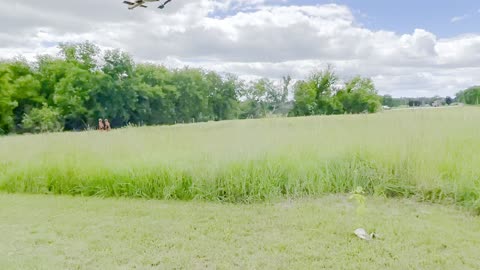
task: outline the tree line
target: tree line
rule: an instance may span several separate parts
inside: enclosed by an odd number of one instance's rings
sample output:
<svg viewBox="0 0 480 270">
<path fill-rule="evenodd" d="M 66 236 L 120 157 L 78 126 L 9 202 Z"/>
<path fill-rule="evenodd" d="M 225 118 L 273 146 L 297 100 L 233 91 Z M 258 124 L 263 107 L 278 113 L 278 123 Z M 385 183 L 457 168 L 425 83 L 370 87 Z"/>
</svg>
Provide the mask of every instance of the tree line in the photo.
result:
<svg viewBox="0 0 480 270">
<path fill-rule="evenodd" d="M 180 122 L 232 119 L 238 116 L 238 99 L 240 82 L 233 76 L 222 77 L 217 73 L 187 68 L 175 70 L 170 70 L 162 66 L 150 64 L 136 64 L 128 54 L 119 50 L 109 50 L 102 53 L 93 43 L 81 44 L 61 44 L 59 57 L 39 56 L 35 62 L 31 63 L 23 59 L 14 59 L 0 63 L 0 128 L 4 133 L 15 132 L 34 132 L 68 130 L 82 130 L 95 125 L 99 118 L 109 118 L 113 126 L 119 127 L 130 123 L 142 125 L 169 124 Z"/>
<path fill-rule="evenodd" d="M 314 72 L 305 80 L 294 81 L 290 76 L 285 76 L 280 83 L 264 78 L 251 81 L 244 81 L 231 74 L 222 74 L 195 68 L 170 69 L 165 66 L 147 63 L 136 63 L 128 53 L 116 49 L 103 51 L 90 42 L 61 44 L 59 56 L 41 55 L 31 62 L 21 58 L 10 59 L 0 62 L 0 134 L 73 130 L 84 130 L 95 126 L 99 118 L 108 118 L 114 128 L 130 124 L 141 125 L 157 125 L 265 117 L 270 115 L 301 116 L 324 114 L 333 114 L 375 112 L 380 109 L 382 100 L 370 79 L 358 77 L 342 84 L 332 68 Z M 293 99 L 289 95 L 293 90 Z"/>
<path fill-rule="evenodd" d="M 390 95 L 386 95 L 382 96 L 382 105 L 390 107 L 408 107 L 431 106 L 438 106 L 449 105 L 457 103 L 472 105 L 480 105 L 480 86 L 473 86 L 469 88 L 458 92 L 457 92 L 454 97 L 447 96 L 447 97 L 436 96 L 432 97 L 423 97 L 411 98 L 407 97 L 395 98 Z"/>
<path fill-rule="evenodd" d="M 416 98 L 409 97 L 405 97 L 395 98 L 390 95 L 383 95 L 382 98 L 382 105 L 393 108 L 394 107 L 409 107 L 432 106 L 439 106 L 450 105 L 458 101 L 454 98 L 448 97 L 450 96 L 444 97 L 439 96 L 427 97 L 414 97 Z"/>
<path fill-rule="evenodd" d="M 462 91 L 461 91 L 456 94 L 456 100 L 463 103 L 473 105 L 479 105 L 480 103 L 480 86 L 474 86 Z"/>
</svg>

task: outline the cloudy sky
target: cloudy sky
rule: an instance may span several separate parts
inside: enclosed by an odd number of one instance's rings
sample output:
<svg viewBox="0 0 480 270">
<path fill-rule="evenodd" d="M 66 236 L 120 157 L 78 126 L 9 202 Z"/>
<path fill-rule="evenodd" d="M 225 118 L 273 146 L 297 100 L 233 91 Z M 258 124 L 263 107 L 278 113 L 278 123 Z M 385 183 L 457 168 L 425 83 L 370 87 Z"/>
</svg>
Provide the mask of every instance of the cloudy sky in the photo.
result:
<svg viewBox="0 0 480 270">
<path fill-rule="evenodd" d="M 297 79 L 305 78 L 312 70 L 322 68 L 329 64 L 333 65 L 340 76 L 345 79 L 358 75 L 372 77 L 380 93 L 398 96 L 418 96 L 451 95 L 472 85 L 480 85 L 480 3 L 476 0 L 335 0 L 328 1 L 294 0 L 173 0 L 164 10 L 156 9 L 158 3 L 150 3 L 148 9 L 128 10 L 121 0 L 0 0 L 0 59 L 23 55 L 33 60 L 36 54 L 56 54 L 58 42 L 79 42 L 88 40 L 104 48 L 119 48 L 129 52 L 136 60 L 160 63 L 173 67 L 188 65 L 202 67 L 221 72 L 232 72 L 244 78 L 262 76 L 274 79 L 288 74 Z"/>
</svg>

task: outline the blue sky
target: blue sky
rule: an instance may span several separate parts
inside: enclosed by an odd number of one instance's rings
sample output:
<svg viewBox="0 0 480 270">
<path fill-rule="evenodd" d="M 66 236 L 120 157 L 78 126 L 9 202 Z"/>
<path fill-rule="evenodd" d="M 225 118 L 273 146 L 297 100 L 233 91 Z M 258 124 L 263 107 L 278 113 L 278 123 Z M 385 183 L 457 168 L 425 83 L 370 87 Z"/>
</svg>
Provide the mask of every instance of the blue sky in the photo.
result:
<svg viewBox="0 0 480 270">
<path fill-rule="evenodd" d="M 334 3 L 346 5 L 352 9 L 355 13 L 357 20 L 366 27 L 373 30 L 388 30 L 393 31 L 399 34 L 408 34 L 413 32 L 417 28 L 428 30 L 441 38 L 445 38 L 468 33 L 480 33 L 480 1 L 475 0 L 386 0 L 297 0 L 289 0 L 287 4 L 306 5 L 314 5 L 319 4 Z M 450 21 L 455 17 L 462 17 L 467 16 L 462 19 L 455 22 Z"/>
</svg>

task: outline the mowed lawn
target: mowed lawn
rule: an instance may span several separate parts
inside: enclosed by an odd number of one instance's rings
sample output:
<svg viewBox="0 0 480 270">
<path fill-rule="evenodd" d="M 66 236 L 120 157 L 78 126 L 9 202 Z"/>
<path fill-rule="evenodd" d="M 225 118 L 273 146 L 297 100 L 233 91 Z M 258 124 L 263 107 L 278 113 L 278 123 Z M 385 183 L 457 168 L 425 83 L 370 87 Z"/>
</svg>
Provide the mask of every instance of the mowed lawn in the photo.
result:
<svg viewBox="0 0 480 270">
<path fill-rule="evenodd" d="M 355 204 L 342 195 L 332 195 L 317 199 L 307 199 L 246 205 L 202 202 L 154 201 L 123 199 L 110 199 L 31 195 L 0 195 L 0 269 L 402 269 L 480 269 L 479 251 L 480 241 L 480 218 L 453 207 L 414 202 L 410 200 L 367 198 L 366 210 L 363 215 L 357 215 Z M 352 232 L 360 226 L 379 234 L 381 238 L 369 242 L 356 238 Z"/>
</svg>

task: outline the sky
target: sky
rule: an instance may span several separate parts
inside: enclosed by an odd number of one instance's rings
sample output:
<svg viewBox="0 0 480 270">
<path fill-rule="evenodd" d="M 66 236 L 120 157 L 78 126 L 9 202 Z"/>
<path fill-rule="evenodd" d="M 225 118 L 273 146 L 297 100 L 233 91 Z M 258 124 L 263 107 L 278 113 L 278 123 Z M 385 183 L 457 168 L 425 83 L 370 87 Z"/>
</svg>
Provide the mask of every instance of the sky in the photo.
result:
<svg viewBox="0 0 480 270">
<path fill-rule="evenodd" d="M 0 58 L 10 58 L 22 55 L 33 61 L 38 54 L 58 54 L 58 43 L 91 41 L 104 49 L 116 48 L 129 52 L 137 62 L 151 62 L 173 67 L 191 66 L 222 72 L 233 73 L 246 80 L 264 76 L 275 80 L 289 74 L 296 79 L 305 79 L 312 72 L 331 65 L 344 81 L 358 75 L 372 78 L 380 94 L 389 94 L 395 96 L 448 96 L 480 82 L 480 2 L 471 0 L 404 0 L 400 1 L 380 0 L 223 0 L 174 0 L 163 10 L 157 9 L 158 3 L 149 3 L 147 9 L 128 10 L 121 0 L 18 0 L 14 1 L 0 0 Z"/>
<path fill-rule="evenodd" d="M 480 33 L 480 2 L 475 0 L 378 0 L 348 0 L 326 1 L 302 0 L 295 0 L 288 3 L 300 5 L 310 5 L 334 3 L 348 6 L 356 16 L 356 19 L 366 27 L 372 30 L 387 30 L 396 32 L 402 34 L 412 33 L 417 28 L 428 30 L 440 38 L 446 38 L 467 33 Z"/>
</svg>

